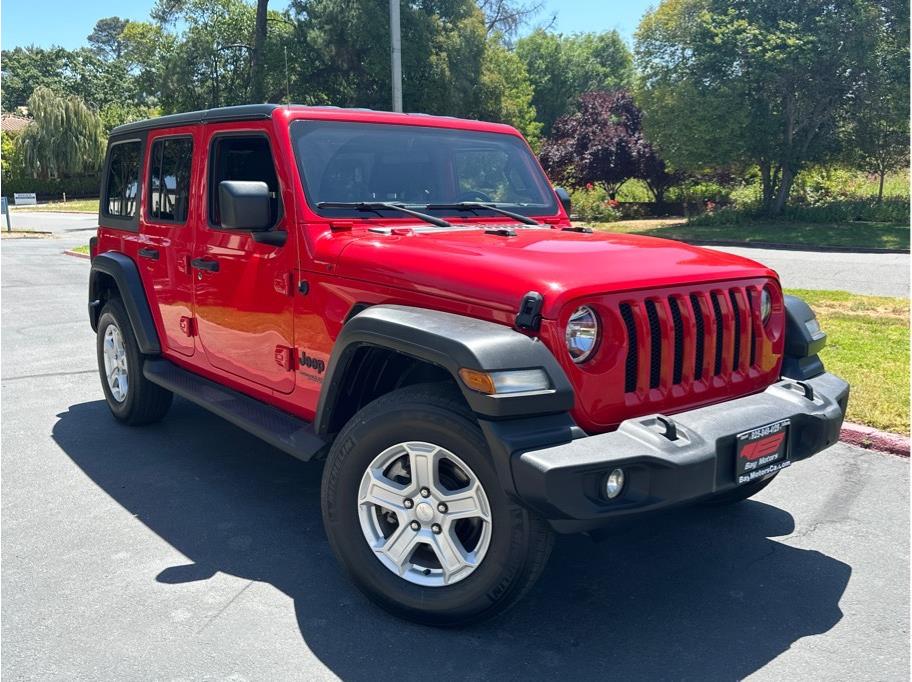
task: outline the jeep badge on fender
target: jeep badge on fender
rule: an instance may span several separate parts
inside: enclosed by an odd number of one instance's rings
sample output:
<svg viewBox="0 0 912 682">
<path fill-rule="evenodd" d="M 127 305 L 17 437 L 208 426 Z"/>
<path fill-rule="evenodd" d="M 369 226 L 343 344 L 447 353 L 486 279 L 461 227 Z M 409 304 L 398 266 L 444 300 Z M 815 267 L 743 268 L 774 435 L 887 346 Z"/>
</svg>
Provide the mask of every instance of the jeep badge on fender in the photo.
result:
<svg viewBox="0 0 912 682">
<path fill-rule="evenodd" d="M 785 469 L 836 443 L 849 398 L 847 382 L 826 372 L 817 354 L 827 341 L 808 305 L 783 293 L 776 272 L 749 259 L 671 241 L 571 226 L 569 194 L 552 186 L 522 136 L 505 124 L 364 110 L 263 104 L 178 114 L 119 126 L 110 135 L 103 176 L 98 233 L 92 240 L 89 308 L 103 393 L 114 417 L 131 426 L 163 419 L 176 392 L 301 460 L 324 460 L 321 501 L 325 530 L 334 555 L 357 586 L 384 609 L 420 623 L 459 625 L 495 616 L 530 590 L 546 564 L 555 532 L 589 532 L 624 517 L 695 503 L 734 503 L 758 493 Z M 151 190 L 162 176 L 168 188 Z"/>
</svg>

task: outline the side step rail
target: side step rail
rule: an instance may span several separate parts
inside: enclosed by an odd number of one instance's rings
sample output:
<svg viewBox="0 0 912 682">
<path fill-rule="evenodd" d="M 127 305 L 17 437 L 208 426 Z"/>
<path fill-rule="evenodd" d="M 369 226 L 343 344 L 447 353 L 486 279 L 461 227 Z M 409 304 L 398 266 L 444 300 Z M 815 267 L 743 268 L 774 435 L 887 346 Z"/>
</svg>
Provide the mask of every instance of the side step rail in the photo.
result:
<svg viewBox="0 0 912 682">
<path fill-rule="evenodd" d="M 315 433 L 312 423 L 305 421 L 260 401 L 183 369 L 168 360 L 145 360 L 143 373 L 148 380 L 206 409 L 279 449 L 303 461 L 309 461 L 327 445 L 326 441 Z"/>
</svg>

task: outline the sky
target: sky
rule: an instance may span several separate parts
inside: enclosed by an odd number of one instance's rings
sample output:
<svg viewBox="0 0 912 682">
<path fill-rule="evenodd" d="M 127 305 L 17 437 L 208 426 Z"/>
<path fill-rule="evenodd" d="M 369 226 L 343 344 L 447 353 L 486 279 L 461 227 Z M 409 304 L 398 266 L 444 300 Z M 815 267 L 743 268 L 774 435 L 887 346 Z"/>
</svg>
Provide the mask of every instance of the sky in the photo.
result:
<svg viewBox="0 0 912 682">
<path fill-rule="evenodd" d="M 4 50 L 31 44 L 46 47 L 55 44 L 71 49 L 85 45 L 85 39 L 98 19 L 110 16 L 116 16 L 136 20 L 147 20 L 154 0 L 42 0 L 3 0 L 0 9 L 0 44 Z M 564 33 L 617 29 L 626 40 L 630 42 L 641 15 L 658 0 L 545 0 L 546 7 L 530 26 L 549 23 L 552 15 L 557 17 L 552 29 Z M 286 4 L 281 0 L 274 0 L 271 4 L 280 7 Z"/>
</svg>

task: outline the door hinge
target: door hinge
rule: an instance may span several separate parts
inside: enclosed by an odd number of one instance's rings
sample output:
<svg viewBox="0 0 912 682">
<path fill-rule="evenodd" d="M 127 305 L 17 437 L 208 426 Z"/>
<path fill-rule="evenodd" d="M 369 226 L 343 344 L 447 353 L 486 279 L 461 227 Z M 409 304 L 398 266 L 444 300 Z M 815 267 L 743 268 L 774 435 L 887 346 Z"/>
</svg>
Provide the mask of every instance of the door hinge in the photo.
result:
<svg viewBox="0 0 912 682">
<path fill-rule="evenodd" d="M 283 295 L 289 295 L 291 292 L 291 283 L 292 277 L 291 273 L 283 273 L 283 274 L 276 276 L 273 283 L 275 291 Z"/>
<path fill-rule="evenodd" d="M 188 337 L 192 337 L 196 335 L 196 330 L 197 330 L 195 318 L 186 316 L 180 316 L 180 328 L 184 335 Z"/>
<path fill-rule="evenodd" d="M 286 371 L 294 371 L 295 357 L 294 349 L 286 346 L 276 345 L 274 352 L 274 357 L 276 364 Z"/>
</svg>

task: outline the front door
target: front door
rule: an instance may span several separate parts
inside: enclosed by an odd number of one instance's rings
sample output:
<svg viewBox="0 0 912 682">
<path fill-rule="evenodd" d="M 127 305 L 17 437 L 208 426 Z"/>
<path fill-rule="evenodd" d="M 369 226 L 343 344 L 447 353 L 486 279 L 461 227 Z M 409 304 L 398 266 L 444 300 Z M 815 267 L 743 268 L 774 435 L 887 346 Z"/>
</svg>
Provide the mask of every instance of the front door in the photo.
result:
<svg viewBox="0 0 912 682">
<path fill-rule="evenodd" d="M 292 275 L 296 267 L 296 239 L 293 217 L 293 197 L 287 176 L 276 163 L 265 125 L 241 132 L 216 130 L 209 134 L 205 193 L 208 208 L 200 217 L 194 254 L 191 264 L 195 289 L 195 308 L 198 339 L 212 369 L 281 393 L 290 393 L 295 385 Z M 218 185 L 225 180 L 252 180 L 266 182 L 272 195 L 273 230 L 287 231 L 287 242 L 280 246 L 256 242 L 253 232 L 221 229 Z"/>
</svg>

